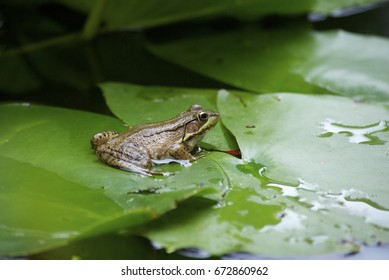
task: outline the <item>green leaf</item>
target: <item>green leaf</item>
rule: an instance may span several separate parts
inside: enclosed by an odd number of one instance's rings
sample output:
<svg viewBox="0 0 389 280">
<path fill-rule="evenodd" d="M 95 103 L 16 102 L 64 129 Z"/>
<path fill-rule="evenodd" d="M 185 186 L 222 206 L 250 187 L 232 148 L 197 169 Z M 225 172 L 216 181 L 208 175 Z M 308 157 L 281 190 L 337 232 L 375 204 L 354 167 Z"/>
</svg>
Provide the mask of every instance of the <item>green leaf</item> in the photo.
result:
<svg viewBox="0 0 389 280">
<path fill-rule="evenodd" d="M 191 167 L 182 167 L 172 164 L 164 168 L 176 171 L 176 175 L 168 177 L 157 176 L 150 178 L 112 168 L 99 161 L 90 146 L 89 142 L 93 134 L 108 129 L 118 129 L 123 128 L 118 120 L 100 115 L 56 108 L 26 104 L 22 105 L 0 105 L 1 132 L 0 141 L 0 169 L 1 181 L 0 226 L 1 230 L 0 255 L 25 255 L 60 246 L 75 238 L 84 238 L 122 229 L 143 223 L 155 218 L 176 207 L 178 202 L 194 196 L 200 196 L 208 199 L 219 200 L 224 190 L 223 184 L 218 181 L 211 181 L 212 178 L 223 178 L 224 174 L 220 172 L 215 164 L 205 158 L 193 163 Z"/>
<path fill-rule="evenodd" d="M 308 256 L 357 252 L 361 244 L 373 244 L 389 241 L 389 199 L 387 190 L 389 186 L 388 162 L 389 118 L 388 108 L 375 104 L 356 103 L 349 99 L 330 96 L 311 96 L 296 94 L 271 94 L 258 96 L 254 95 L 221 91 L 218 98 L 218 107 L 225 125 L 236 137 L 242 152 L 243 161 L 220 154 L 212 154 L 210 158 L 219 164 L 227 176 L 229 189 L 222 203 L 212 208 L 199 206 L 188 201 L 179 211 L 174 211 L 136 230 L 172 251 L 182 248 L 195 247 L 216 255 L 243 251 L 268 256 Z M 323 137 L 329 131 L 328 119 L 332 125 L 341 129 Z M 353 140 L 356 134 L 362 135 L 360 144 Z"/>
<path fill-rule="evenodd" d="M 0 61 L 1 65 L 0 70 L 0 90 L 3 91 L 13 93 L 13 94 L 28 90 L 36 90 L 40 85 L 40 81 L 35 77 L 33 72 L 29 69 L 24 61 L 19 57 L 7 57 L 9 58 L 0 57 Z M 9 82 L 14 80 L 14 77 L 18 77 L 18 80 L 23 82 Z"/>
<path fill-rule="evenodd" d="M 147 123 L 157 121 L 163 121 L 173 117 L 180 112 L 185 111 L 193 104 L 201 104 L 203 108 L 216 111 L 216 98 L 217 90 L 192 89 L 186 88 L 156 87 L 147 87 L 129 84 L 115 83 L 103 83 L 100 86 L 103 91 L 107 104 L 114 114 L 130 126 L 139 123 Z M 206 135 L 201 146 L 208 149 L 227 150 L 237 150 L 236 140 L 222 124 L 218 124 L 211 132 Z"/>
<path fill-rule="evenodd" d="M 343 31 L 313 32 L 304 28 L 292 26 L 287 28 L 267 31 L 252 28 L 243 30 L 239 30 L 151 46 L 153 52 L 163 58 L 197 72 L 235 86 L 257 92 L 276 92 L 333 93 L 346 96 L 375 100 L 389 100 L 389 60 L 387 54 L 389 50 L 389 41 L 383 38 L 353 34 Z"/>
<path fill-rule="evenodd" d="M 87 260 L 125 260 L 134 259 L 138 260 L 143 259 L 153 259 L 155 256 L 155 251 L 152 247 L 149 241 L 144 238 L 132 236 L 124 236 L 117 234 L 113 234 L 109 235 L 104 235 L 87 239 L 80 240 L 76 240 L 67 245 L 52 250 L 29 256 L 29 259 L 41 259 L 64 260 L 73 259 L 80 260 L 78 259 Z"/>
<path fill-rule="evenodd" d="M 79 44 L 73 44 L 79 40 L 79 36 L 71 34 L 35 43 L 28 43 L 19 48 L 16 48 L 3 53 L 0 57 L 0 74 L 2 74 L 0 81 L 0 89 L 14 93 L 27 92 L 37 90 L 43 81 L 50 81 L 51 83 L 63 85 L 81 90 L 85 90 L 93 84 L 94 85 L 97 74 L 92 71 L 88 62 L 92 62 L 94 58 L 91 49 Z M 18 83 L 14 83 L 17 76 Z"/>
<path fill-rule="evenodd" d="M 319 1 L 314 1 L 315 3 L 312 10 L 314 12 L 325 14 L 328 14 L 332 12 L 336 12 L 342 9 L 349 8 L 357 7 L 358 8 L 362 7 L 365 5 L 367 7 L 374 4 L 381 3 L 382 1 L 361 0 L 349 1 L 348 0 L 342 1 L 333 1 L 317 0 Z"/>
<path fill-rule="evenodd" d="M 18 254 L 22 255 L 64 244 L 68 238 L 73 238 L 80 234 L 80 228 L 96 223 L 110 213 L 120 212 L 120 208 L 116 203 L 103 195 L 103 189 L 89 189 L 61 178 L 57 175 L 26 163 L 22 163 L 2 156 L 0 160 L 0 172 L 2 180 L 0 186 L 2 194 L 0 198 L 1 204 L 0 227 L 0 255 L 13 255 Z"/>
<path fill-rule="evenodd" d="M 389 194 L 384 191 L 389 184 L 389 175 L 386 171 L 388 162 L 387 153 L 389 137 L 388 129 L 389 113 L 388 108 L 378 104 L 357 103 L 347 98 L 328 96 L 310 96 L 294 94 L 272 94 L 261 96 L 246 94 L 235 95 L 223 91 L 219 96 L 218 103 L 224 124 L 229 128 L 236 137 L 244 160 L 259 162 L 267 167 L 267 176 L 276 180 L 293 183 L 297 183 L 298 177 L 334 192 L 339 192 L 345 188 L 354 188 L 368 193 L 371 189 L 378 193 L 370 198 L 375 202 L 389 209 Z M 374 136 L 382 140 L 376 146 L 362 138 L 358 145 L 351 137 L 357 136 L 357 132 L 346 126 L 360 127 L 360 133 L 372 126 L 377 126 L 376 130 L 366 131 L 366 137 Z M 339 132 L 325 138 L 321 137 L 331 129 L 328 124 L 345 126 Z M 377 125 L 382 120 L 382 127 Z"/>
</svg>

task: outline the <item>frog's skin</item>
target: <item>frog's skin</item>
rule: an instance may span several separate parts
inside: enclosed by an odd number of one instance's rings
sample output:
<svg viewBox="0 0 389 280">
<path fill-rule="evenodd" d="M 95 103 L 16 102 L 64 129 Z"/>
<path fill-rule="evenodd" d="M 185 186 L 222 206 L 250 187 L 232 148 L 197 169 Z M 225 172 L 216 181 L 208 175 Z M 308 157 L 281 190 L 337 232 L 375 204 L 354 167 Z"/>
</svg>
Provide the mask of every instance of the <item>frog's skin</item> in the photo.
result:
<svg viewBox="0 0 389 280">
<path fill-rule="evenodd" d="M 143 175 L 162 174 L 160 171 L 151 170 L 153 160 L 159 160 L 168 159 L 193 161 L 197 158 L 191 154 L 196 148 L 207 132 L 215 126 L 219 119 L 219 114 L 211 111 L 204 110 L 200 105 L 194 104 L 186 111 L 179 114 L 175 117 L 165 121 L 153 123 L 137 125 L 122 133 L 111 131 L 107 131 L 96 134 L 91 140 L 91 144 L 97 155 L 102 161 L 111 166 L 119 168 L 128 171 L 139 173 Z"/>
</svg>

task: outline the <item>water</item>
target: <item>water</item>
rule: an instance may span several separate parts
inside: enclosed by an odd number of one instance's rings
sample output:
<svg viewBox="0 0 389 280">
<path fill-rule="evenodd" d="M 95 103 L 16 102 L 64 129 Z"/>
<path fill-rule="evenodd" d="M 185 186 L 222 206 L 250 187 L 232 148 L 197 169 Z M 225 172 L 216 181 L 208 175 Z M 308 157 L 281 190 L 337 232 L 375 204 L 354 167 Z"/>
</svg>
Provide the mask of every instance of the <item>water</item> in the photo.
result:
<svg viewBox="0 0 389 280">
<path fill-rule="evenodd" d="M 350 143 L 361 144 L 359 143 L 368 144 L 384 144 L 385 142 L 378 137 L 372 134 L 380 132 L 389 132 L 389 127 L 388 122 L 383 120 L 373 124 L 365 126 L 351 126 L 342 124 L 341 122 L 330 119 L 327 119 L 319 124 L 325 132 L 320 135 L 322 137 L 329 137 L 335 134 L 344 134 L 348 136 L 348 140 Z"/>
</svg>

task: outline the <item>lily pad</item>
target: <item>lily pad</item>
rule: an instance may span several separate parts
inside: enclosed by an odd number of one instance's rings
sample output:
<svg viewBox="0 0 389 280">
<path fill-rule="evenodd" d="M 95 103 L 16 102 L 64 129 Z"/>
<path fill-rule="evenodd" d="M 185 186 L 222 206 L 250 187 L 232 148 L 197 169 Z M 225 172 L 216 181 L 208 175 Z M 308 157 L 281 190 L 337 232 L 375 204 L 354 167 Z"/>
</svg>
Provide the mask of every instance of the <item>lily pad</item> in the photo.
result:
<svg viewBox="0 0 389 280">
<path fill-rule="evenodd" d="M 116 119 L 100 115 L 70 110 L 25 104 L 0 105 L 0 120 L 8 120 L 0 123 L 2 134 L 0 138 L 0 171 L 2 180 L 0 186 L 2 193 L 0 207 L 0 223 L 1 233 L 0 255 L 25 255 L 61 246 L 76 238 L 83 238 L 123 229 L 149 221 L 176 207 L 178 202 L 197 195 L 206 199 L 219 200 L 224 191 L 224 186 L 212 178 L 223 178 L 225 174 L 219 171 L 216 164 L 204 158 L 195 163 L 189 168 L 170 165 L 166 167 L 177 171 L 175 176 L 146 178 L 139 175 L 111 168 L 99 161 L 90 146 L 89 142 L 94 133 L 107 129 L 120 129 L 121 123 Z"/>
<path fill-rule="evenodd" d="M 252 28 L 175 41 L 163 44 L 149 46 L 150 50 L 158 56 L 204 75 L 244 89 L 260 93 L 273 92 L 332 93 L 345 96 L 356 97 L 371 100 L 389 100 L 389 81 L 387 73 L 389 72 L 389 62 L 387 54 L 389 50 L 389 39 L 355 34 L 343 31 L 314 32 L 304 27 L 292 25 L 286 28 L 266 31 L 258 28 Z"/>
<path fill-rule="evenodd" d="M 327 96 L 314 96 L 294 94 L 272 94 L 261 96 L 246 94 L 235 96 L 223 90 L 218 99 L 219 110 L 224 117 L 223 121 L 236 137 L 241 150 L 243 159 L 248 162 L 252 161 L 260 163 L 267 167 L 266 175 L 271 178 L 295 184 L 298 177 L 324 187 L 331 192 L 339 192 L 347 186 L 368 193 L 375 194 L 371 199 L 377 203 L 389 209 L 389 196 L 385 190 L 389 184 L 389 175 L 386 171 L 388 167 L 389 115 L 388 108 L 379 104 L 370 104 L 358 103 L 346 98 Z M 320 137 L 328 132 L 325 125 L 329 118 L 335 123 L 340 122 L 345 125 L 354 126 L 369 126 L 382 122 L 382 126 L 375 131 L 366 131 L 365 136 L 374 136 L 381 140 L 379 145 L 353 143 L 350 139 L 355 134 L 351 131 L 347 134 L 340 133 L 334 134 L 330 137 Z M 238 117 L 240 123 L 235 122 Z M 341 131 L 347 131 L 346 127 Z"/>
<path fill-rule="evenodd" d="M 224 171 L 228 179 L 229 191 L 222 202 L 212 208 L 199 208 L 189 202 L 184 204 L 187 210 L 174 211 L 138 229 L 137 233 L 141 233 L 172 251 L 182 248 L 200 248 L 213 255 L 244 251 L 267 256 L 307 256 L 350 253 L 358 251 L 361 244 L 374 244 L 389 241 L 388 167 L 389 113 L 387 108 L 378 104 L 357 103 L 347 98 L 328 96 L 313 96 L 297 94 L 269 94 L 259 96 L 241 93 L 237 94 L 221 91 L 218 98 L 218 107 L 225 125 L 236 137 L 242 152 L 242 160 L 215 153 L 210 156 Z M 323 123 L 328 117 L 346 125 L 367 127 L 380 121 L 385 122 L 385 128 L 366 133 L 367 137 L 372 133 L 382 141 L 378 144 L 366 143 L 349 143 L 350 134 L 334 134 L 328 137 L 321 137 L 326 132 Z"/>
</svg>

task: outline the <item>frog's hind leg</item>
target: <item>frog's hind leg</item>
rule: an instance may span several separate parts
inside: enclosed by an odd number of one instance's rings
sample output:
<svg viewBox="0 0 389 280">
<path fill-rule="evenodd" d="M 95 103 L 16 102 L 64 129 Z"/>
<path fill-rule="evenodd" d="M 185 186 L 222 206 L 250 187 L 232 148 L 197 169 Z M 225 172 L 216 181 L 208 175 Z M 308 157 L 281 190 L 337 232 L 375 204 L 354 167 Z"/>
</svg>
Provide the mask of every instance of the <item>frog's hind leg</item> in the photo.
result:
<svg viewBox="0 0 389 280">
<path fill-rule="evenodd" d="M 96 150 L 97 147 L 105 143 L 110 139 L 119 135 L 119 133 L 115 131 L 105 131 L 103 132 L 95 134 L 91 140 L 91 144 L 92 148 Z"/>
<path fill-rule="evenodd" d="M 163 174 L 162 172 L 151 170 L 152 164 L 151 158 L 150 158 L 146 149 L 140 148 L 136 145 L 132 144 L 128 144 L 124 146 L 118 147 L 113 147 L 109 145 L 98 146 L 96 149 L 96 153 L 100 159 L 104 162 L 109 165 L 125 171 L 134 172 L 145 176 L 149 176 L 157 174 Z"/>
</svg>

